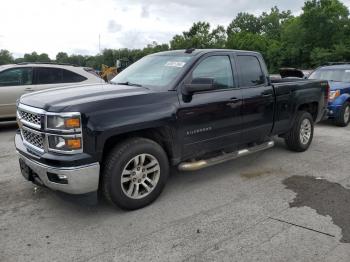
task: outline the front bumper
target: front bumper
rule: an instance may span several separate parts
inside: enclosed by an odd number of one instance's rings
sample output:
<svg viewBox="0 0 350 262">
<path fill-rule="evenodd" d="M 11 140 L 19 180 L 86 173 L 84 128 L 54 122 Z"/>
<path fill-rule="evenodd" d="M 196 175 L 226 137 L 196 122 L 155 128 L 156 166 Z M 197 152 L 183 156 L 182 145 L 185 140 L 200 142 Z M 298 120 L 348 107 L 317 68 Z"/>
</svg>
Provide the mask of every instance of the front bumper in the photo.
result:
<svg viewBox="0 0 350 262">
<path fill-rule="evenodd" d="M 336 118 L 339 114 L 341 110 L 342 106 L 343 105 L 339 105 L 329 104 L 328 109 L 328 117 L 332 119 L 332 118 Z"/>
<path fill-rule="evenodd" d="M 21 165 L 21 170 L 24 177 L 28 180 L 47 187 L 51 189 L 67 193 L 76 195 L 89 193 L 97 191 L 99 182 L 99 175 L 100 167 L 99 163 L 75 167 L 65 167 L 59 168 L 45 165 L 34 160 L 28 158 L 24 156 L 19 153 L 19 157 Z"/>
<path fill-rule="evenodd" d="M 18 132 L 15 137 L 15 146 L 19 156 L 21 170 L 23 175 L 26 179 L 35 183 L 49 188 L 53 190 L 75 195 L 87 194 L 98 190 L 100 171 L 100 166 L 98 162 L 92 161 L 89 155 L 81 154 L 66 156 L 47 154 L 43 156 L 38 156 L 29 151 L 24 145 L 20 134 Z"/>
</svg>

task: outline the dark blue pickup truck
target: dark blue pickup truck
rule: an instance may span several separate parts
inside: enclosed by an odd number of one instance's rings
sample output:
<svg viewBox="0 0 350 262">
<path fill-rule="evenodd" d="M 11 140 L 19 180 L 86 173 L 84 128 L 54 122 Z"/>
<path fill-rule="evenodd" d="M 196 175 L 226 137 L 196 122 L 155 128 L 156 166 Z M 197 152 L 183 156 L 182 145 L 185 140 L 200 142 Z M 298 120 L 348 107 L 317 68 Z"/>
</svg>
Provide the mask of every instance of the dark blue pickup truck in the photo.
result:
<svg viewBox="0 0 350 262">
<path fill-rule="evenodd" d="M 328 116 L 329 118 L 334 120 L 335 124 L 342 127 L 348 126 L 350 119 L 350 64 L 342 64 L 326 66 L 320 67 L 313 72 L 308 79 L 314 79 L 325 80 L 329 81 L 330 90 L 330 94 L 328 107 L 329 111 Z"/>
<path fill-rule="evenodd" d="M 17 115 L 20 128 L 15 137 L 15 145 L 19 154 L 22 173 L 27 180 L 52 189 L 72 194 L 84 194 L 99 191 L 112 203 L 124 209 L 137 209 L 149 204 L 158 197 L 165 185 L 171 166 L 176 166 L 183 171 L 193 171 L 269 148 L 274 145 L 273 136 L 279 136 L 284 138 L 289 149 L 299 152 L 307 151 L 312 141 L 315 124 L 323 118 L 327 109 L 329 93 L 328 81 L 299 79 L 271 81 L 261 54 L 255 52 L 228 50 L 199 50 L 189 49 L 159 53 L 147 56 L 130 66 L 114 78 L 111 84 L 98 84 L 72 88 L 66 87 L 24 95 L 18 102 Z"/>
</svg>

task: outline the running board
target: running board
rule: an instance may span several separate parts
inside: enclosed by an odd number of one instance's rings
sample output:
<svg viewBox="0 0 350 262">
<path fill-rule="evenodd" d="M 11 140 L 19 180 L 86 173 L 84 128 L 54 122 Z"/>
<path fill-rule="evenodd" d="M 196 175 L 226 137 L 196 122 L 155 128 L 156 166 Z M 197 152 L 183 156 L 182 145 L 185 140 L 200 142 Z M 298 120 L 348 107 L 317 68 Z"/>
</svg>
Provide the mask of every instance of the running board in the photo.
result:
<svg viewBox="0 0 350 262">
<path fill-rule="evenodd" d="M 249 155 L 257 152 L 271 148 L 275 145 L 274 141 L 270 141 L 262 144 L 241 150 L 230 153 L 225 153 L 219 156 L 214 157 L 209 159 L 196 161 L 194 162 L 184 162 L 179 164 L 178 169 L 181 171 L 194 171 L 202 169 L 211 166 L 215 165 L 231 160 L 241 157 Z"/>
</svg>

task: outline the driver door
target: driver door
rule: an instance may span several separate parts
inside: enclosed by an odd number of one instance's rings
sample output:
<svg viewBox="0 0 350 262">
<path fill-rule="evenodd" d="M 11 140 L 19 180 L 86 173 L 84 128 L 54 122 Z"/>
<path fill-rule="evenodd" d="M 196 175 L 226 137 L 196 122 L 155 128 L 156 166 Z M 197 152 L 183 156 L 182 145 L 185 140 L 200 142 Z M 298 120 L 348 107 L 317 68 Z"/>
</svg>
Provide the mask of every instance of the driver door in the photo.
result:
<svg viewBox="0 0 350 262">
<path fill-rule="evenodd" d="M 236 82 L 233 58 L 229 53 L 220 52 L 204 56 L 197 63 L 186 78 L 185 83 L 191 83 L 194 79 L 203 78 L 213 78 L 215 90 L 194 93 L 189 101 L 180 93 L 180 101 L 181 105 L 178 114 L 179 131 L 183 141 L 182 155 L 187 158 L 203 155 L 206 153 L 228 148 L 236 148 L 240 139 L 242 95 Z"/>
</svg>

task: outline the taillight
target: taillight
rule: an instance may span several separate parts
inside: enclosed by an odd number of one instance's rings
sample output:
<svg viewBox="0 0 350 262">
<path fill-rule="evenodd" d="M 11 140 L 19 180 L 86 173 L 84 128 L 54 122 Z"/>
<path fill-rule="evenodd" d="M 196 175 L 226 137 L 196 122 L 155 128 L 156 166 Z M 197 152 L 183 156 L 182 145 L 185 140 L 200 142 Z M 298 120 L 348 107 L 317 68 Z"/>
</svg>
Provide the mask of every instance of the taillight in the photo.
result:
<svg viewBox="0 0 350 262">
<path fill-rule="evenodd" d="M 326 91 L 324 99 L 325 101 L 325 105 L 327 105 L 329 100 L 330 92 L 330 86 L 328 82 L 327 81 L 326 87 Z"/>
</svg>

